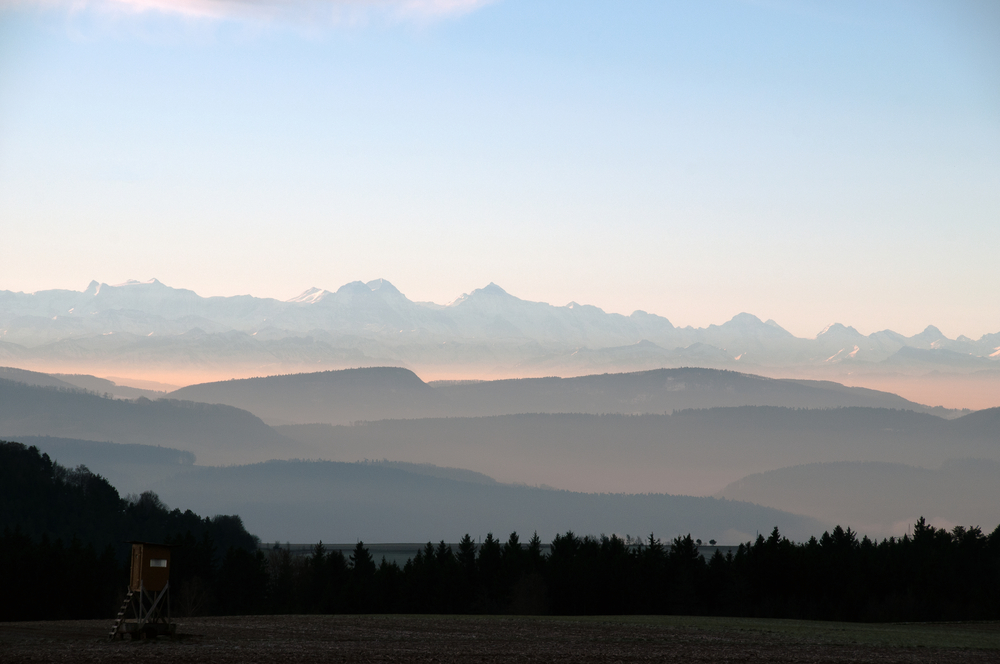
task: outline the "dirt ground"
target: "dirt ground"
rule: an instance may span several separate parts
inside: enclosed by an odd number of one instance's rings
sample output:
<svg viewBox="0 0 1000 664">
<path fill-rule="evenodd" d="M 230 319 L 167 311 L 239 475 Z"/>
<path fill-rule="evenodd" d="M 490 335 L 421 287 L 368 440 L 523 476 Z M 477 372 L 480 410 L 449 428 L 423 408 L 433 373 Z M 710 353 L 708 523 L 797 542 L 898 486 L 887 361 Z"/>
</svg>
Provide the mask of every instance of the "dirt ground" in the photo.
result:
<svg viewBox="0 0 1000 664">
<path fill-rule="evenodd" d="M 173 663 L 338 662 L 431 662 L 473 664 L 503 661 L 546 662 L 947 662 L 1000 662 L 1000 623 L 933 625 L 855 625 L 793 621 L 653 617 L 619 618 L 543 618 L 415 616 L 252 616 L 180 619 L 176 640 L 108 642 L 106 636 L 110 621 L 72 621 L 0 623 L 0 662 L 169 662 Z"/>
</svg>

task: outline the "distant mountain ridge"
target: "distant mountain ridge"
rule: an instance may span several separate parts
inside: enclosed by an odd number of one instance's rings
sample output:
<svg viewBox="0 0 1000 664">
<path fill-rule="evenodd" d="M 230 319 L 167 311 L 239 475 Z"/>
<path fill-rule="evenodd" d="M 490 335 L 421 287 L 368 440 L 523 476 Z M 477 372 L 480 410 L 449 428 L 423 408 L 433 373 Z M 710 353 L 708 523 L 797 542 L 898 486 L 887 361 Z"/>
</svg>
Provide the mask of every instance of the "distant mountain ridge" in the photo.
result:
<svg viewBox="0 0 1000 664">
<path fill-rule="evenodd" d="M 626 316 L 575 303 L 559 306 L 519 299 L 493 283 L 461 296 L 446 306 L 411 301 L 387 281 L 351 282 L 334 291 L 312 288 L 286 301 L 249 296 L 202 297 L 187 289 L 172 288 L 154 279 L 146 282 L 131 281 L 113 286 L 94 281 L 83 291 L 53 290 L 30 293 L 0 291 L 0 318 L 5 342 L 29 346 L 91 334 L 175 335 L 198 330 L 210 334 L 227 331 L 303 334 L 318 330 L 334 333 L 363 333 L 368 337 L 417 338 L 440 336 L 459 338 L 529 339 L 564 343 L 604 345 L 636 343 L 645 340 L 666 348 L 705 343 L 728 350 L 733 357 L 746 353 L 773 354 L 775 344 L 809 341 L 816 347 L 816 357 L 825 360 L 852 342 L 859 344 L 855 359 L 885 359 L 903 347 L 950 350 L 985 358 L 1000 350 L 1000 332 L 983 336 L 978 342 L 963 336 L 950 341 L 933 326 L 909 338 L 887 330 L 866 336 L 841 324 L 830 325 L 813 340 L 796 338 L 773 321 L 765 321 L 744 312 L 725 323 L 704 328 L 676 328 L 667 318 L 638 310 Z M 835 352 L 822 357 L 827 348 Z"/>
<path fill-rule="evenodd" d="M 202 297 L 190 290 L 173 288 L 154 280 L 113 285 L 92 282 L 84 291 L 52 290 L 26 294 L 0 290 L 0 364 L 60 374 L 133 375 L 184 384 L 235 376 L 254 376 L 376 366 L 399 366 L 447 377 L 567 376 L 688 366 L 727 369 L 780 376 L 849 379 L 854 383 L 881 387 L 879 376 L 977 375 L 977 380 L 1000 386 L 1000 331 L 974 340 L 964 336 L 949 340 L 934 325 L 910 337 L 887 330 L 864 336 L 851 326 L 832 324 L 812 339 L 797 338 L 772 320 L 763 321 L 749 313 L 740 313 L 727 322 L 702 328 L 678 327 L 662 316 L 638 310 L 627 316 L 572 302 L 562 307 L 519 299 L 492 282 L 445 305 L 412 301 L 386 280 L 348 283 L 333 291 L 313 287 L 287 301 L 249 296 Z M 1000 405 L 980 390 L 969 388 L 955 405 L 979 408 Z"/>
</svg>

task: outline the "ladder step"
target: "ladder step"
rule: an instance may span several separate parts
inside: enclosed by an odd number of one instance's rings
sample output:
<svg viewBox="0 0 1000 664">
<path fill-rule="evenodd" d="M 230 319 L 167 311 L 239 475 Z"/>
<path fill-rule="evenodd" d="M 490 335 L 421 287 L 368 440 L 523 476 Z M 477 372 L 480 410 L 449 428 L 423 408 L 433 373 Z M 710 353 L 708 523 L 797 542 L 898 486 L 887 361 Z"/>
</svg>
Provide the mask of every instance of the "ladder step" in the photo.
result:
<svg viewBox="0 0 1000 664">
<path fill-rule="evenodd" d="M 109 639 L 114 639 L 117 634 L 126 614 L 134 593 L 130 588 L 126 595 L 120 610 L 117 615 L 114 623 L 109 633 Z"/>
</svg>

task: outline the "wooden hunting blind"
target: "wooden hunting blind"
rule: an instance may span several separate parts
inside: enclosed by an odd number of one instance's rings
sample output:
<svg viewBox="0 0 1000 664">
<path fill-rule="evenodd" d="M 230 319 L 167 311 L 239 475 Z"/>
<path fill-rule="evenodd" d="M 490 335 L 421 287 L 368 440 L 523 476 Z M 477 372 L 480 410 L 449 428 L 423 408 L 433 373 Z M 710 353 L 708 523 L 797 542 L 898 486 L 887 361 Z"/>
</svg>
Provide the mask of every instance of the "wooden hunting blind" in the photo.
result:
<svg viewBox="0 0 1000 664">
<path fill-rule="evenodd" d="M 124 601 L 109 635 L 110 639 L 123 638 L 128 633 L 133 639 L 164 635 L 173 636 L 177 625 L 171 622 L 169 601 L 171 558 L 171 546 L 147 542 L 132 541 L 129 584 Z"/>
<path fill-rule="evenodd" d="M 158 592 L 163 590 L 169 581 L 170 563 L 170 547 L 158 544 L 142 542 L 132 542 L 130 582 L 129 589 L 134 592 L 143 589 L 149 591 Z"/>
</svg>

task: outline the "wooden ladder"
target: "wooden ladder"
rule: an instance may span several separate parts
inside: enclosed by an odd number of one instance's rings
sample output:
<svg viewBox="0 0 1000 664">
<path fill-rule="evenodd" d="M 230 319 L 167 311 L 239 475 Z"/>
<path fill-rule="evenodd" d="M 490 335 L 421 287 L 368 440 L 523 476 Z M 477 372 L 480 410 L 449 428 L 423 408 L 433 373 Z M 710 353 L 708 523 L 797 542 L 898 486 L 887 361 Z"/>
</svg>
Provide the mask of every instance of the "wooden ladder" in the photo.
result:
<svg viewBox="0 0 1000 664">
<path fill-rule="evenodd" d="M 130 589 L 125 597 L 124 601 L 109 634 L 109 640 L 114 640 L 120 626 L 125 619 L 126 613 L 133 596 L 133 591 Z"/>
</svg>

